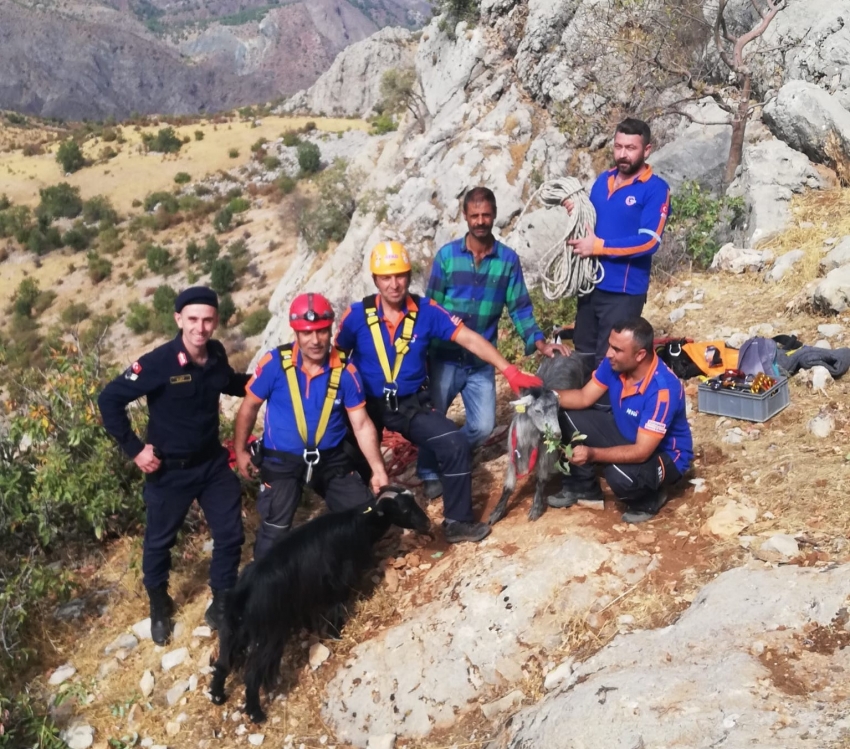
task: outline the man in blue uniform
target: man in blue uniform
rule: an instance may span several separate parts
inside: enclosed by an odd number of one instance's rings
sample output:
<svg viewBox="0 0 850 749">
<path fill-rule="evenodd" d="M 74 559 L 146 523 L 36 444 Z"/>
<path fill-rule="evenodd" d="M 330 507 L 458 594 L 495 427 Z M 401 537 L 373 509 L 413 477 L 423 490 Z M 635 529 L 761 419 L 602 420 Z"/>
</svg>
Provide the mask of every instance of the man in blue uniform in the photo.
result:
<svg viewBox="0 0 850 749">
<path fill-rule="evenodd" d="M 468 226 L 468 234 L 442 247 L 434 259 L 426 295 L 462 320 L 464 324 L 495 345 L 500 317 L 506 307 L 528 355 L 537 350 L 545 356 L 569 355 L 570 350 L 559 344 L 548 343 L 536 322 L 519 258 L 514 250 L 496 239 L 492 232 L 497 212 L 495 194 L 487 187 L 476 187 L 466 193 L 463 203 L 463 214 Z M 436 339 L 432 343 L 429 358 L 429 387 L 435 408 L 444 415 L 457 395 L 461 394 L 467 419 L 461 431 L 472 449 L 482 444 L 494 429 L 496 418 L 496 389 L 494 368 L 454 342 Z M 443 492 L 436 471 L 436 460 L 426 451 L 419 451 L 419 471 L 427 497 L 434 499 Z"/>
<path fill-rule="evenodd" d="M 260 361 L 236 418 L 235 438 L 237 466 L 246 479 L 256 472 L 246 445 L 262 404 L 267 402 L 262 447 L 261 484 L 257 507 L 261 520 L 255 543 L 254 558 L 259 559 L 267 553 L 275 541 L 290 529 L 305 483 L 322 496 L 333 513 L 368 503 L 372 498 L 355 468 L 354 459 L 346 452 L 347 416 L 359 446 L 372 471 L 371 488 L 375 495 L 389 483 L 380 451 L 376 430 L 366 413 L 364 388 L 356 368 L 346 361 L 344 354 L 331 346 L 331 329 L 335 315 L 331 304 L 320 294 L 307 293 L 296 297 L 290 307 L 289 321 L 295 334 L 295 342 L 267 352 Z"/>
<path fill-rule="evenodd" d="M 222 343 L 211 339 L 218 324 L 218 300 L 214 291 L 205 287 L 193 287 L 180 292 L 175 301 L 175 320 L 180 330 L 176 338 L 139 358 L 120 376 L 108 384 L 99 396 L 98 403 L 106 430 L 147 477 L 143 494 L 146 507 L 146 526 L 143 551 L 143 581 L 149 595 L 152 639 L 162 646 L 170 634 L 173 602 L 168 593 L 168 580 L 171 563 L 170 551 L 192 502 L 197 499 L 215 540 L 209 576 L 214 599 L 204 618 L 215 629 L 221 619 L 226 591 L 235 584 L 244 536 L 241 515 L 241 484 L 228 464 L 228 454 L 219 441 L 219 401 L 221 393 L 243 397 L 249 376 L 232 370 Z M 145 395 L 150 416 L 145 442 L 133 432 L 125 407 Z"/>
<path fill-rule="evenodd" d="M 560 391 L 562 433 L 568 443 L 569 437 L 576 434 L 586 435 L 586 440 L 576 443 L 570 463 L 571 473 L 566 477 L 563 491 L 547 500 L 552 507 L 569 507 L 581 500 L 602 502 L 603 496 L 595 472 L 595 464 L 601 464 L 604 477 L 617 498 L 628 505 L 622 517 L 625 522 L 638 523 L 652 518 L 667 501 L 666 486 L 677 482 L 688 469 L 693 458 L 693 442 L 687 418 L 683 384 L 654 353 L 652 327 L 644 318 L 632 318 L 613 325 L 606 357 L 584 389 Z M 606 392 L 610 395 L 611 411 L 591 408 Z"/>
<path fill-rule="evenodd" d="M 609 334 L 615 321 L 641 316 L 648 289 L 652 257 L 659 247 L 670 209 L 670 190 L 666 182 L 655 174 L 645 161 L 652 149 L 650 128 L 644 121 L 628 118 L 617 125 L 614 141 L 615 168 L 600 174 L 591 189 L 590 200 L 597 214 L 596 225 L 584 238 L 570 241 L 574 254 L 584 257 L 598 256 L 604 273 L 603 279 L 591 293 L 579 298 L 574 333 L 574 343 L 579 353 L 595 354 L 597 366 L 606 356 Z M 570 200 L 563 203 L 571 213 L 574 207 Z"/>
<path fill-rule="evenodd" d="M 444 490 L 445 537 L 447 542 L 480 541 L 490 533 L 489 524 L 476 522 L 473 514 L 469 445 L 453 421 L 432 408 L 425 383 L 427 374 L 426 358 L 430 342 L 435 339 L 454 341 L 503 373 L 515 393 L 521 388 L 543 385 L 539 378 L 522 372 L 502 357 L 492 344 L 430 299 L 409 294 L 411 267 L 406 249 L 399 242 L 382 242 L 372 249 L 369 266 L 379 293 L 352 304 L 342 317 L 337 335 L 337 344 L 342 350 L 352 352 L 352 360 L 363 378 L 369 415 L 380 433 L 386 428 L 399 433 L 418 447 L 427 447 L 436 457 Z"/>
</svg>

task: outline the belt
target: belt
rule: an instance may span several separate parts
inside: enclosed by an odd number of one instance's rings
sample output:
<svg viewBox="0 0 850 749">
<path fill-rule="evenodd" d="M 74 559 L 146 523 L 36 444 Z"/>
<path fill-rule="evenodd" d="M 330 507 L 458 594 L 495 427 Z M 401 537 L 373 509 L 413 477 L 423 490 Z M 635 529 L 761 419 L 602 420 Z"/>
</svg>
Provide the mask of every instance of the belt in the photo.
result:
<svg viewBox="0 0 850 749">
<path fill-rule="evenodd" d="M 222 453 L 223 449 L 221 445 L 215 445 L 217 446 L 194 453 L 183 456 L 171 456 L 167 455 L 161 458 L 162 465 L 169 470 L 180 470 L 192 468 L 207 462 L 217 457 Z"/>
</svg>

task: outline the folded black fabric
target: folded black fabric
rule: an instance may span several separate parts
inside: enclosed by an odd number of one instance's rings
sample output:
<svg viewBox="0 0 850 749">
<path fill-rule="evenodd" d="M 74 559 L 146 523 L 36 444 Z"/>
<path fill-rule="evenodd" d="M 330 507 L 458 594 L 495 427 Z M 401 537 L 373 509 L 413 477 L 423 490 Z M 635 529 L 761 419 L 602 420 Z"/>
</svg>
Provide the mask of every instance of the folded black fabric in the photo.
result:
<svg viewBox="0 0 850 749">
<path fill-rule="evenodd" d="M 834 378 L 840 377 L 850 369 L 850 348 L 828 349 L 809 346 L 804 346 L 791 352 L 778 351 L 777 365 L 791 376 L 800 369 L 810 369 L 816 366 L 824 366 Z"/>
</svg>

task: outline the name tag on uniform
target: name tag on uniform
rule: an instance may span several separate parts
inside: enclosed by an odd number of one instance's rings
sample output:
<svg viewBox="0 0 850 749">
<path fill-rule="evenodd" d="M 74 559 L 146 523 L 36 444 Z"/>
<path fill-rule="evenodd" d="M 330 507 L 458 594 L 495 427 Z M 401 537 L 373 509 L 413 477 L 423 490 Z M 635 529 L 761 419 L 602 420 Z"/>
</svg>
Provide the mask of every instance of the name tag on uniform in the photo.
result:
<svg viewBox="0 0 850 749">
<path fill-rule="evenodd" d="M 170 384 L 179 384 L 191 382 L 192 378 L 192 374 L 185 374 L 183 375 L 174 376 L 170 377 Z"/>
</svg>

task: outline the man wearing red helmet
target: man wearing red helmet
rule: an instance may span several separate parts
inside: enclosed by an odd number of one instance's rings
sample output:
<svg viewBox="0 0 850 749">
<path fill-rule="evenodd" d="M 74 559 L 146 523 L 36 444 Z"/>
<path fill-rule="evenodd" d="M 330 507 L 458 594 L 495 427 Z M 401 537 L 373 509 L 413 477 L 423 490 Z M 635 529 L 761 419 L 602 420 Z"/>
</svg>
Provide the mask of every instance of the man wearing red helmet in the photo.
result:
<svg viewBox="0 0 850 749">
<path fill-rule="evenodd" d="M 406 249 L 399 242 L 382 242 L 371 251 L 370 266 L 378 293 L 352 304 L 341 320 L 336 343 L 343 351 L 352 351 L 352 359 L 361 373 L 366 391 L 367 409 L 379 432 L 384 428 L 400 433 L 418 447 L 427 447 L 436 457 L 444 490 L 445 537 L 447 542 L 480 541 L 490 533 L 489 524 L 475 521 L 472 505 L 470 446 L 453 421 L 433 409 L 425 382 L 427 377 L 426 358 L 430 342 L 437 339 L 453 341 L 493 366 L 505 376 L 515 393 L 521 388 L 542 386 L 541 380 L 518 369 L 501 356 L 493 345 L 427 297 L 418 297 L 409 293 L 411 267 Z"/>
<path fill-rule="evenodd" d="M 364 388 L 357 369 L 346 361 L 345 354 L 331 346 L 331 329 L 334 318 L 333 308 L 323 295 L 308 293 L 295 298 L 290 307 L 289 319 L 296 341 L 267 352 L 260 361 L 246 389 L 245 398 L 236 418 L 235 431 L 236 458 L 239 472 L 248 479 L 256 472 L 246 445 L 262 403 L 267 403 L 262 447 L 261 484 L 257 507 L 261 522 L 254 547 L 254 558 L 259 559 L 268 552 L 275 540 L 290 529 L 305 483 L 322 496 L 333 513 L 369 502 L 372 498 L 344 448 L 344 441 L 347 434 L 346 413 L 359 446 L 372 471 L 371 488 L 375 494 L 389 482 L 380 451 L 376 431 L 366 412 Z"/>
</svg>

